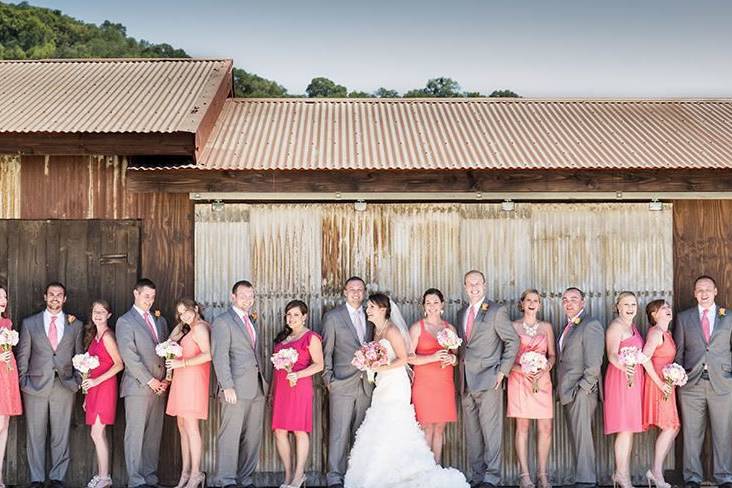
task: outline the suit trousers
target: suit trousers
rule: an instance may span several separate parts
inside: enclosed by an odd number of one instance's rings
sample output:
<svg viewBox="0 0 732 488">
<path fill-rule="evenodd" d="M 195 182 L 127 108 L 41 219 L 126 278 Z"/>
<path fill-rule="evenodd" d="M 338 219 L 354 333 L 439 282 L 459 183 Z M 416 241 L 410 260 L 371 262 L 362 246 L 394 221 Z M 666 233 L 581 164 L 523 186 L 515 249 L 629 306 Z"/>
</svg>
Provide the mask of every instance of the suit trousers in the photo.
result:
<svg viewBox="0 0 732 488">
<path fill-rule="evenodd" d="M 125 416 L 126 424 L 124 440 L 124 449 L 126 465 L 128 476 L 128 486 L 132 488 L 142 485 L 157 485 L 158 481 L 157 471 L 167 395 L 157 395 L 151 391 L 147 395 L 125 396 Z"/>
<path fill-rule="evenodd" d="M 483 482 L 498 485 L 501 478 L 501 465 L 504 412 L 503 389 L 491 390 L 468 392 L 463 393 L 462 404 L 464 428 L 466 435 L 468 460 L 472 473 L 470 480 L 474 483 Z"/>
<path fill-rule="evenodd" d="M 567 419 L 568 428 L 574 449 L 575 459 L 575 483 L 597 484 L 595 448 L 592 431 L 592 424 L 598 401 L 598 394 L 594 392 L 588 394 L 578 386 L 575 397 L 572 401 L 564 406 Z"/>
<path fill-rule="evenodd" d="M 49 479 L 63 481 L 65 477 L 70 461 L 69 446 L 69 439 L 71 419 L 73 411 L 75 393 L 64 387 L 59 378 L 55 376 L 49 396 L 42 396 L 23 393 L 27 433 L 27 454 L 32 482 L 44 482 L 46 478 L 45 474 L 46 460 L 46 446 L 48 427 L 50 421 L 51 447 L 51 469 L 49 473 Z"/>
<path fill-rule="evenodd" d="M 715 393 L 709 380 L 701 379 L 695 384 L 689 384 L 677 390 L 681 409 L 684 453 L 683 451 L 683 474 L 685 482 L 694 482 L 701 483 L 703 479 L 703 467 L 700 459 L 703 445 L 707 419 L 711 421 L 711 430 L 713 451 L 714 481 L 719 484 L 732 482 L 732 446 L 729 441 L 732 437 L 732 393 L 720 394 Z"/>
<path fill-rule="evenodd" d="M 352 394 L 336 393 L 329 393 L 328 459 L 328 472 L 326 477 L 327 485 L 342 484 L 347 467 L 348 451 L 357 431 L 364 419 L 366 412 L 370 405 L 371 398 L 360 388 Z"/>
</svg>

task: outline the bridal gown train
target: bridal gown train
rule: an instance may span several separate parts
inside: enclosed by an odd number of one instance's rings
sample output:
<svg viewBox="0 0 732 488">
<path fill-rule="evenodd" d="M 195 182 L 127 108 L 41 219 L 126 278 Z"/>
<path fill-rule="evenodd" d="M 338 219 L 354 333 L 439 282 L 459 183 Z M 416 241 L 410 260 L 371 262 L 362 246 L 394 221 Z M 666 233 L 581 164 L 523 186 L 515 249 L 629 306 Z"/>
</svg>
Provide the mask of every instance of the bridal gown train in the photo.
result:
<svg viewBox="0 0 732 488">
<path fill-rule="evenodd" d="M 345 488 L 470 488 L 461 471 L 451 468 L 442 468 L 435 463 L 433 455 L 417 422 L 411 400 L 411 388 L 406 368 L 396 368 L 377 374 L 371 405 L 356 435 L 345 477 Z M 396 357 L 389 340 L 383 339 L 379 341 L 387 350 L 390 362 Z"/>
</svg>

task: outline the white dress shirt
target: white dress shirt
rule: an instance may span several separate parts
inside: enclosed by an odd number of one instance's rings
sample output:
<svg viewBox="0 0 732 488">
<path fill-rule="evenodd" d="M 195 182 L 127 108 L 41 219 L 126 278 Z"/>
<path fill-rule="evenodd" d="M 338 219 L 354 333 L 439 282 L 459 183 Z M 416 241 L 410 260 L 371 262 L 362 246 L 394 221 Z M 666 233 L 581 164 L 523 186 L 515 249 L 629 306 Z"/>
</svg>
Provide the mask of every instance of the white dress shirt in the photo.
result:
<svg viewBox="0 0 732 488">
<path fill-rule="evenodd" d="M 147 311 L 147 312 L 133 304 L 133 308 L 139 313 L 142 318 L 143 322 L 147 325 L 147 323 L 145 319 L 145 314 L 147 313 L 150 317 L 151 323 L 153 326 L 154 331 L 155 335 L 155 340 L 159 339 L 158 335 L 157 326 L 155 320 L 155 318 L 150 311 Z"/>
<path fill-rule="evenodd" d="M 485 296 L 482 296 L 478 302 L 473 305 L 470 305 L 467 309 L 463 321 L 463 331 L 467 332 L 467 324 L 468 318 L 470 314 L 471 308 L 474 310 L 474 318 L 477 318 L 480 306 L 482 305 L 485 299 Z"/>
<path fill-rule="evenodd" d="M 235 306 L 232 305 L 232 307 L 244 324 L 245 330 L 248 333 L 250 333 L 250 327 L 247 326 L 248 319 L 251 326 L 251 333 L 254 337 L 253 338 L 255 344 L 257 340 L 257 334 L 254 326 L 249 319 L 248 313 Z"/>
<path fill-rule="evenodd" d="M 364 343 L 365 339 L 366 325 L 366 320 L 365 313 L 362 307 L 360 307 L 357 309 L 353 308 L 350 304 L 346 303 L 346 306 L 352 321 L 354 327 L 355 327 L 360 342 Z"/>
<path fill-rule="evenodd" d="M 707 310 L 707 317 L 709 322 L 710 330 L 710 337 L 713 332 L 716 320 L 716 315 L 717 308 L 715 303 Z M 698 306 L 699 319 L 701 324 L 704 309 L 700 306 Z"/>
<path fill-rule="evenodd" d="M 56 317 L 57 339 L 60 344 L 61 339 L 63 336 L 65 324 L 65 314 L 62 312 L 55 316 Z M 43 314 L 44 326 L 45 332 L 48 337 L 49 331 L 52 314 L 46 309 Z"/>
</svg>

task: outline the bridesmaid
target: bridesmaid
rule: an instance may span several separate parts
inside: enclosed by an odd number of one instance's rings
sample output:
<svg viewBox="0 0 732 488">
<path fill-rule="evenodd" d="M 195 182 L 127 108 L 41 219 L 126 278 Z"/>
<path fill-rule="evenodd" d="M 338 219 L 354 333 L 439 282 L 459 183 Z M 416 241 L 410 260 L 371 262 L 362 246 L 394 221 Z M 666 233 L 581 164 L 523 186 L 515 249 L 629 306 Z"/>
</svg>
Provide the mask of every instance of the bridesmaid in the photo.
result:
<svg viewBox="0 0 732 488">
<path fill-rule="evenodd" d="M 91 308 L 90 319 L 85 328 L 84 344 L 89 354 L 98 358 L 99 366 L 91 371 L 88 378 L 82 383 L 82 388 L 87 389 L 87 394 L 84 403 L 86 424 L 91 426 L 91 437 L 94 443 L 98 462 L 98 474 L 93 477 L 88 484 L 87 488 L 103 488 L 112 486 L 112 480 L 110 474 L 109 448 L 105 430 L 106 426 L 115 424 L 117 398 L 118 394 L 117 375 L 124 367 L 113 332 L 108 322 L 112 315 L 110 306 L 105 300 L 94 300 Z"/>
<path fill-rule="evenodd" d="M 523 315 L 521 320 L 514 321 L 513 325 L 520 338 L 520 348 L 507 382 L 507 393 L 508 401 L 507 416 L 516 418 L 515 447 L 521 470 L 520 481 L 520 488 L 533 488 L 528 464 L 528 436 L 531 419 L 537 419 L 538 440 L 537 481 L 539 488 L 550 488 L 547 465 L 552 438 L 553 403 L 551 378 L 549 373 L 556 361 L 556 351 L 552 324 L 538 320 L 538 313 L 541 307 L 540 293 L 534 289 L 527 289 L 521 295 L 518 307 Z M 520 364 L 521 355 L 529 350 L 546 355 L 548 362 L 547 368 L 535 375 L 525 375 Z M 535 383 L 539 390 L 534 393 Z"/>
<path fill-rule="evenodd" d="M 0 488 L 5 488 L 2 478 L 3 468 L 3 464 L 7 442 L 10 416 L 22 415 L 22 406 L 20 396 L 19 384 L 17 368 L 14 355 L 12 351 L 0 352 Z M 12 323 L 8 317 L 8 309 L 9 299 L 7 290 L 4 286 L 0 285 L 0 328 L 12 330 Z"/>
<path fill-rule="evenodd" d="M 642 415 L 642 408 L 644 377 L 643 368 L 639 367 L 626 366 L 620 363 L 619 352 L 623 347 L 636 347 L 643 350 L 643 339 L 634 323 L 638 308 L 637 300 L 634 292 L 622 291 L 616 301 L 616 310 L 618 317 L 611 322 L 606 333 L 606 346 L 609 363 L 606 373 L 604 385 L 604 417 L 605 435 L 616 434 L 614 446 L 616 471 L 613 475 L 613 482 L 624 488 L 632 488 L 630 477 L 630 462 L 634 433 L 643 432 Z M 632 378 L 632 386 L 628 386 L 628 377 Z"/>
<path fill-rule="evenodd" d="M 455 328 L 442 318 L 444 311 L 444 298 L 441 291 L 431 287 L 423 295 L 424 318 L 410 326 L 411 343 L 416 345 L 414 353 L 409 355 L 408 362 L 414 366 L 414 377 L 412 391 L 412 402 L 414 406 L 417 420 L 424 431 L 427 442 L 431 449 L 437 464 L 441 464 L 441 458 L 445 426 L 449 422 L 456 422 L 457 418 L 454 376 L 455 355 L 449 353 L 437 341 L 437 334 L 445 328 L 456 332 Z"/>
<path fill-rule="evenodd" d="M 273 400 L 272 423 L 277 450 L 285 470 L 285 483 L 279 486 L 296 488 L 303 485 L 306 479 L 304 472 L 309 450 L 309 434 L 312 430 L 313 408 L 313 389 L 312 376 L 324 370 L 324 362 L 321 337 L 306 327 L 307 322 L 308 306 L 300 300 L 292 300 L 285 307 L 286 325 L 274 339 L 274 353 L 286 348 L 295 349 L 298 353 L 298 358 L 290 374 L 283 370 L 275 370 L 273 385 Z M 292 460 L 289 432 L 294 432 L 296 448 L 296 459 Z M 291 387 L 290 382 L 296 383 Z"/>
<path fill-rule="evenodd" d="M 643 403 L 643 429 L 648 430 L 652 425 L 657 427 L 661 430 L 656 439 L 653 467 L 645 473 L 650 487 L 652 481 L 658 488 L 671 488 L 670 484 L 665 481 L 663 475 L 663 462 L 673 445 L 680 428 L 680 421 L 677 410 L 675 388 L 664 382 L 662 370 L 665 366 L 674 362 L 676 351 L 676 346 L 671 334 L 668 329 L 672 318 L 672 310 L 669 304 L 661 299 L 650 302 L 645 309 L 651 327 L 648 332 L 643 353 L 651 359 L 644 364 L 647 373 L 645 380 Z"/>
<path fill-rule="evenodd" d="M 166 360 L 166 367 L 174 370 L 166 411 L 169 416 L 176 416 L 181 441 L 182 470 L 177 488 L 188 488 L 205 487 L 205 473 L 201 472 L 202 442 L 198 420 L 208 419 L 209 385 L 211 356 L 210 351 L 210 325 L 201 318 L 201 308 L 193 299 L 183 298 L 176 305 L 176 325 L 168 338 L 181 344 L 183 351 L 182 358 Z"/>
</svg>

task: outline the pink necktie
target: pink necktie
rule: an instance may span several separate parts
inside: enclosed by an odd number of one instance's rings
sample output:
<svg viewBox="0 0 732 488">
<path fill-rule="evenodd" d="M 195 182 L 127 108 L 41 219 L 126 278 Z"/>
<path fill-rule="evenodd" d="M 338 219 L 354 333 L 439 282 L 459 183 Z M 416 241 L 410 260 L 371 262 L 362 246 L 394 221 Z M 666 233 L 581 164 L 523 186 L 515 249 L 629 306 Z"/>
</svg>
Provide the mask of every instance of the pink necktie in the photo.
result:
<svg viewBox="0 0 732 488">
<path fill-rule="evenodd" d="M 359 312 L 355 312 L 355 324 L 358 336 L 360 341 L 363 342 L 365 337 L 365 332 L 362 320 L 361 321 L 361 316 Z"/>
<path fill-rule="evenodd" d="M 156 332 L 155 327 L 148 312 L 145 312 L 144 315 L 145 322 L 149 330 L 152 335 L 155 342 L 157 343 L 158 341 L 157 330 Z"/>
<path fill-rule="evenodd" d="M 474 306 L 470 306 L 466 323 L 466 327 L 465 329 L 466 335 L 466 339 L 470 339 L 471 338 L 472 330 L 476 314 Z"/>
<path fill-rule="evenodd" d="M 255 333 L 252 325 L 247 315 L 243 315 L 243 321 L 245 325 L 247 331 L 250 337 L 253 346 L 257 345 L 256 344 Z"/>
<path fill-rule="evenodd" d="M 710 323 L 707 315 L 708 311 L 709 310 L 703 310 L 702 313 L 701 324 L 703 333 L 707 344 L 709 344 L 711 332 L 710 329 Z"/>
<path fill-rule="evenodd" d="M 48 338 L 52 348 L 54 351 L 57 349 L 58 341 L 58 332 L 56 323 L 57 317 L 55 316 L 51 316 L 48 335 Z"/>
</svg>

